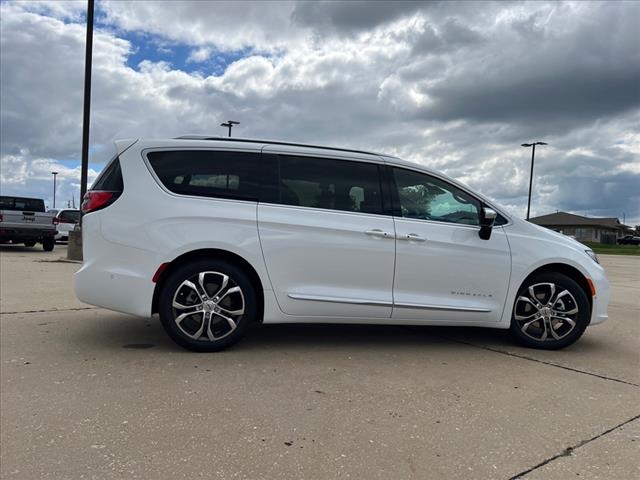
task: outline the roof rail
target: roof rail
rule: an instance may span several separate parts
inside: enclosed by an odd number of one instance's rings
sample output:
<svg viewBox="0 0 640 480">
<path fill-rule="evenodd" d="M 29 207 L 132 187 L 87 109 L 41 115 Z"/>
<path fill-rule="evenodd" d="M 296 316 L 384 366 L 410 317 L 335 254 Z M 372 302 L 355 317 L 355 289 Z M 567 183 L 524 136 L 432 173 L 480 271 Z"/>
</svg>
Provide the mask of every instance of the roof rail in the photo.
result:
<svg viewBox="0 0 640 480">
<path fill-rule="evenodd" d="M 278 145 L 302 147 L 314 148 L 318 149 L 338 151 L 371 155 L 381 155 L 374 152 L 352 149 L 332 147 L 308 144 L 287 142 L 266 140 L 250 139 L 231 137 L 215 137 L 203 135 L 182 135 L 184 136 L 175 137 L 175 139 L 192 140 L 223 141 L 250 143 L 260 143 L 272 145 Z"/>
</svg>

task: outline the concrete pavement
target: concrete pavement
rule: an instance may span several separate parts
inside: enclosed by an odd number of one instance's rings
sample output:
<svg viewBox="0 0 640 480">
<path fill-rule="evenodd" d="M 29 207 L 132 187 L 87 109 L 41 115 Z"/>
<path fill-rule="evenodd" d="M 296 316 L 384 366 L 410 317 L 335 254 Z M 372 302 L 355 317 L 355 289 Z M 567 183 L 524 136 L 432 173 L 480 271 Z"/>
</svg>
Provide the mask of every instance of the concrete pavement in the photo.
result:
<svg viewBox="0 0 640 480">
<path fill-rule="evenodd" d="M 591 478 L 628 479 L 640 476 L 640 380 L 639 375 L 640 257 L 602 257 L 612 281 L 611 319 L 603 325 L 591 328 L 575 346 L 560 352 L 534 351 L 513 346 L 504 332 L 477 329 L 286 325 L 258 327 L 233 349 L 215 354 L 195 354 L 179 349 L 165 335 L 156 319 L 140 319 L 85 306 L 73 298 L 69 278 L 78 265 L 51 261 L 65 256 L 61 248 L 49 254 L 35 249 L 0 247 L 0 305 L 3 313 L 0 322 L 0 477 L 5 478 L 309 478 L 423 479 L 428 478 Z"/>
</svg>

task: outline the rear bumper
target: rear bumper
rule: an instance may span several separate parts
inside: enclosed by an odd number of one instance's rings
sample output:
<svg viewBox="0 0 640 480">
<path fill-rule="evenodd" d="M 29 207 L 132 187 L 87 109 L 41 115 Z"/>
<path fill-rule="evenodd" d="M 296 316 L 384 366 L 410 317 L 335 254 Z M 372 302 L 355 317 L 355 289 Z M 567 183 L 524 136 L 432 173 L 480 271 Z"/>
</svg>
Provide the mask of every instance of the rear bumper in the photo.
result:
<svg viewBox="0 0 640 480">
<path fill-rule="evenodd" d="M 110 242 L 104 239 L 100 234 L 99 218 L 94 215 L 87 215 L 84 220 L 83 233 L 83 250 L 84 264 L 73 276 L 74 291 L 78 299 L 85 303 L 124 313 L 150 318 L 152 301 L 155 285 L 152 281 L 153 274 L 159 264 L 155 254 L 148 251 Z"/>
<path fill-rule="evenodd" d="M 29 240 L 36 241 L 41 240 L 46 237 L 54 237 L 58 232 L 54 229 L 40 229 L 34 228 L 14 227 L 0 226 L 0 239 L 5 240 L 20 241 Z"/>
</svg>

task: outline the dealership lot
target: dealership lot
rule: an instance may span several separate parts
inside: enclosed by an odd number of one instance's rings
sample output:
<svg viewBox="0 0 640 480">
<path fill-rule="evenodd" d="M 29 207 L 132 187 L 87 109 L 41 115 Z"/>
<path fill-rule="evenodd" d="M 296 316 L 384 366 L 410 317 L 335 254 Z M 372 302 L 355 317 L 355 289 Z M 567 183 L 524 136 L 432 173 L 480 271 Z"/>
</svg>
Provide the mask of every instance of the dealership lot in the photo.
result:
<svg viewBox="0 0 640 480">
<path fill-rule="evenodd" d="M 215 355 L 185 352 L 168 339 L 156 319 L 139 319 L 83 305 L 72 296 L 71 276 L 79 265 L 58 260 L 67 252 L 59 246 L 49 254 L 38 249 L 4 246 L 0 248 L 1 478 L 368 478 L 571 478 L 637 478 L 640 468 L 640 257 L 602 256 L 613 288 L 609 322 L 590 329 L 574 347 L 558 352 L 533 351 L 513 346 L 505 332 L 473 329 L 360 326 L 259 326 L 233 349 Z"/>
</svg>

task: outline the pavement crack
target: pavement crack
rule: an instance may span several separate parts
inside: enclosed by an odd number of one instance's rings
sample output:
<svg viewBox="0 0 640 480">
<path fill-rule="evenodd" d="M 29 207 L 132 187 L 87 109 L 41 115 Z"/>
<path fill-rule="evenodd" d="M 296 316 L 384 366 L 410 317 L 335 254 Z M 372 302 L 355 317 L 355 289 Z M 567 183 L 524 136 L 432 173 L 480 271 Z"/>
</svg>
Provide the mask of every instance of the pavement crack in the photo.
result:
<svg viewBox="0 0 640 480">
<path fill-rule="evenodd" d="M 54 312 L 75 311 L 79 311 L 96 309 L 99 307 L 75 307 L 77 308 L 50 309 L 34 310 L 22 311 L 18 311 L 0 312 L 0 314 L 4 315 L 17 314 L 40 313 Z"/>
<path fill-rule="evenodd" d="M 624 384 L 636 387 L 640 387 L 640 384 L 635 383 L 620 379 L 583 370 L 548 361 L 538 359 L 533 357 L 504 350 L 463 341 L 444 336 L 440 337 L 450 341 L 451 341 L 498 353 L 547 365 L 582 374 L 587 375 L 606 380 Z"/>
<path fill-rule="evenodd" d="M 589 439 L 580 441 L 580 442 L 572 446 L 567 447 L 561 452 L 551 457 L 528 469 L 517 474 L 508 480 L 515 480 L 520 479 L 532 472 L 550 463 L 559 458 L 564 457 L 571 456 L 574 451 L 624 426 L 640 418 L 640 414 L 633 417 Z"/>
</svg>

